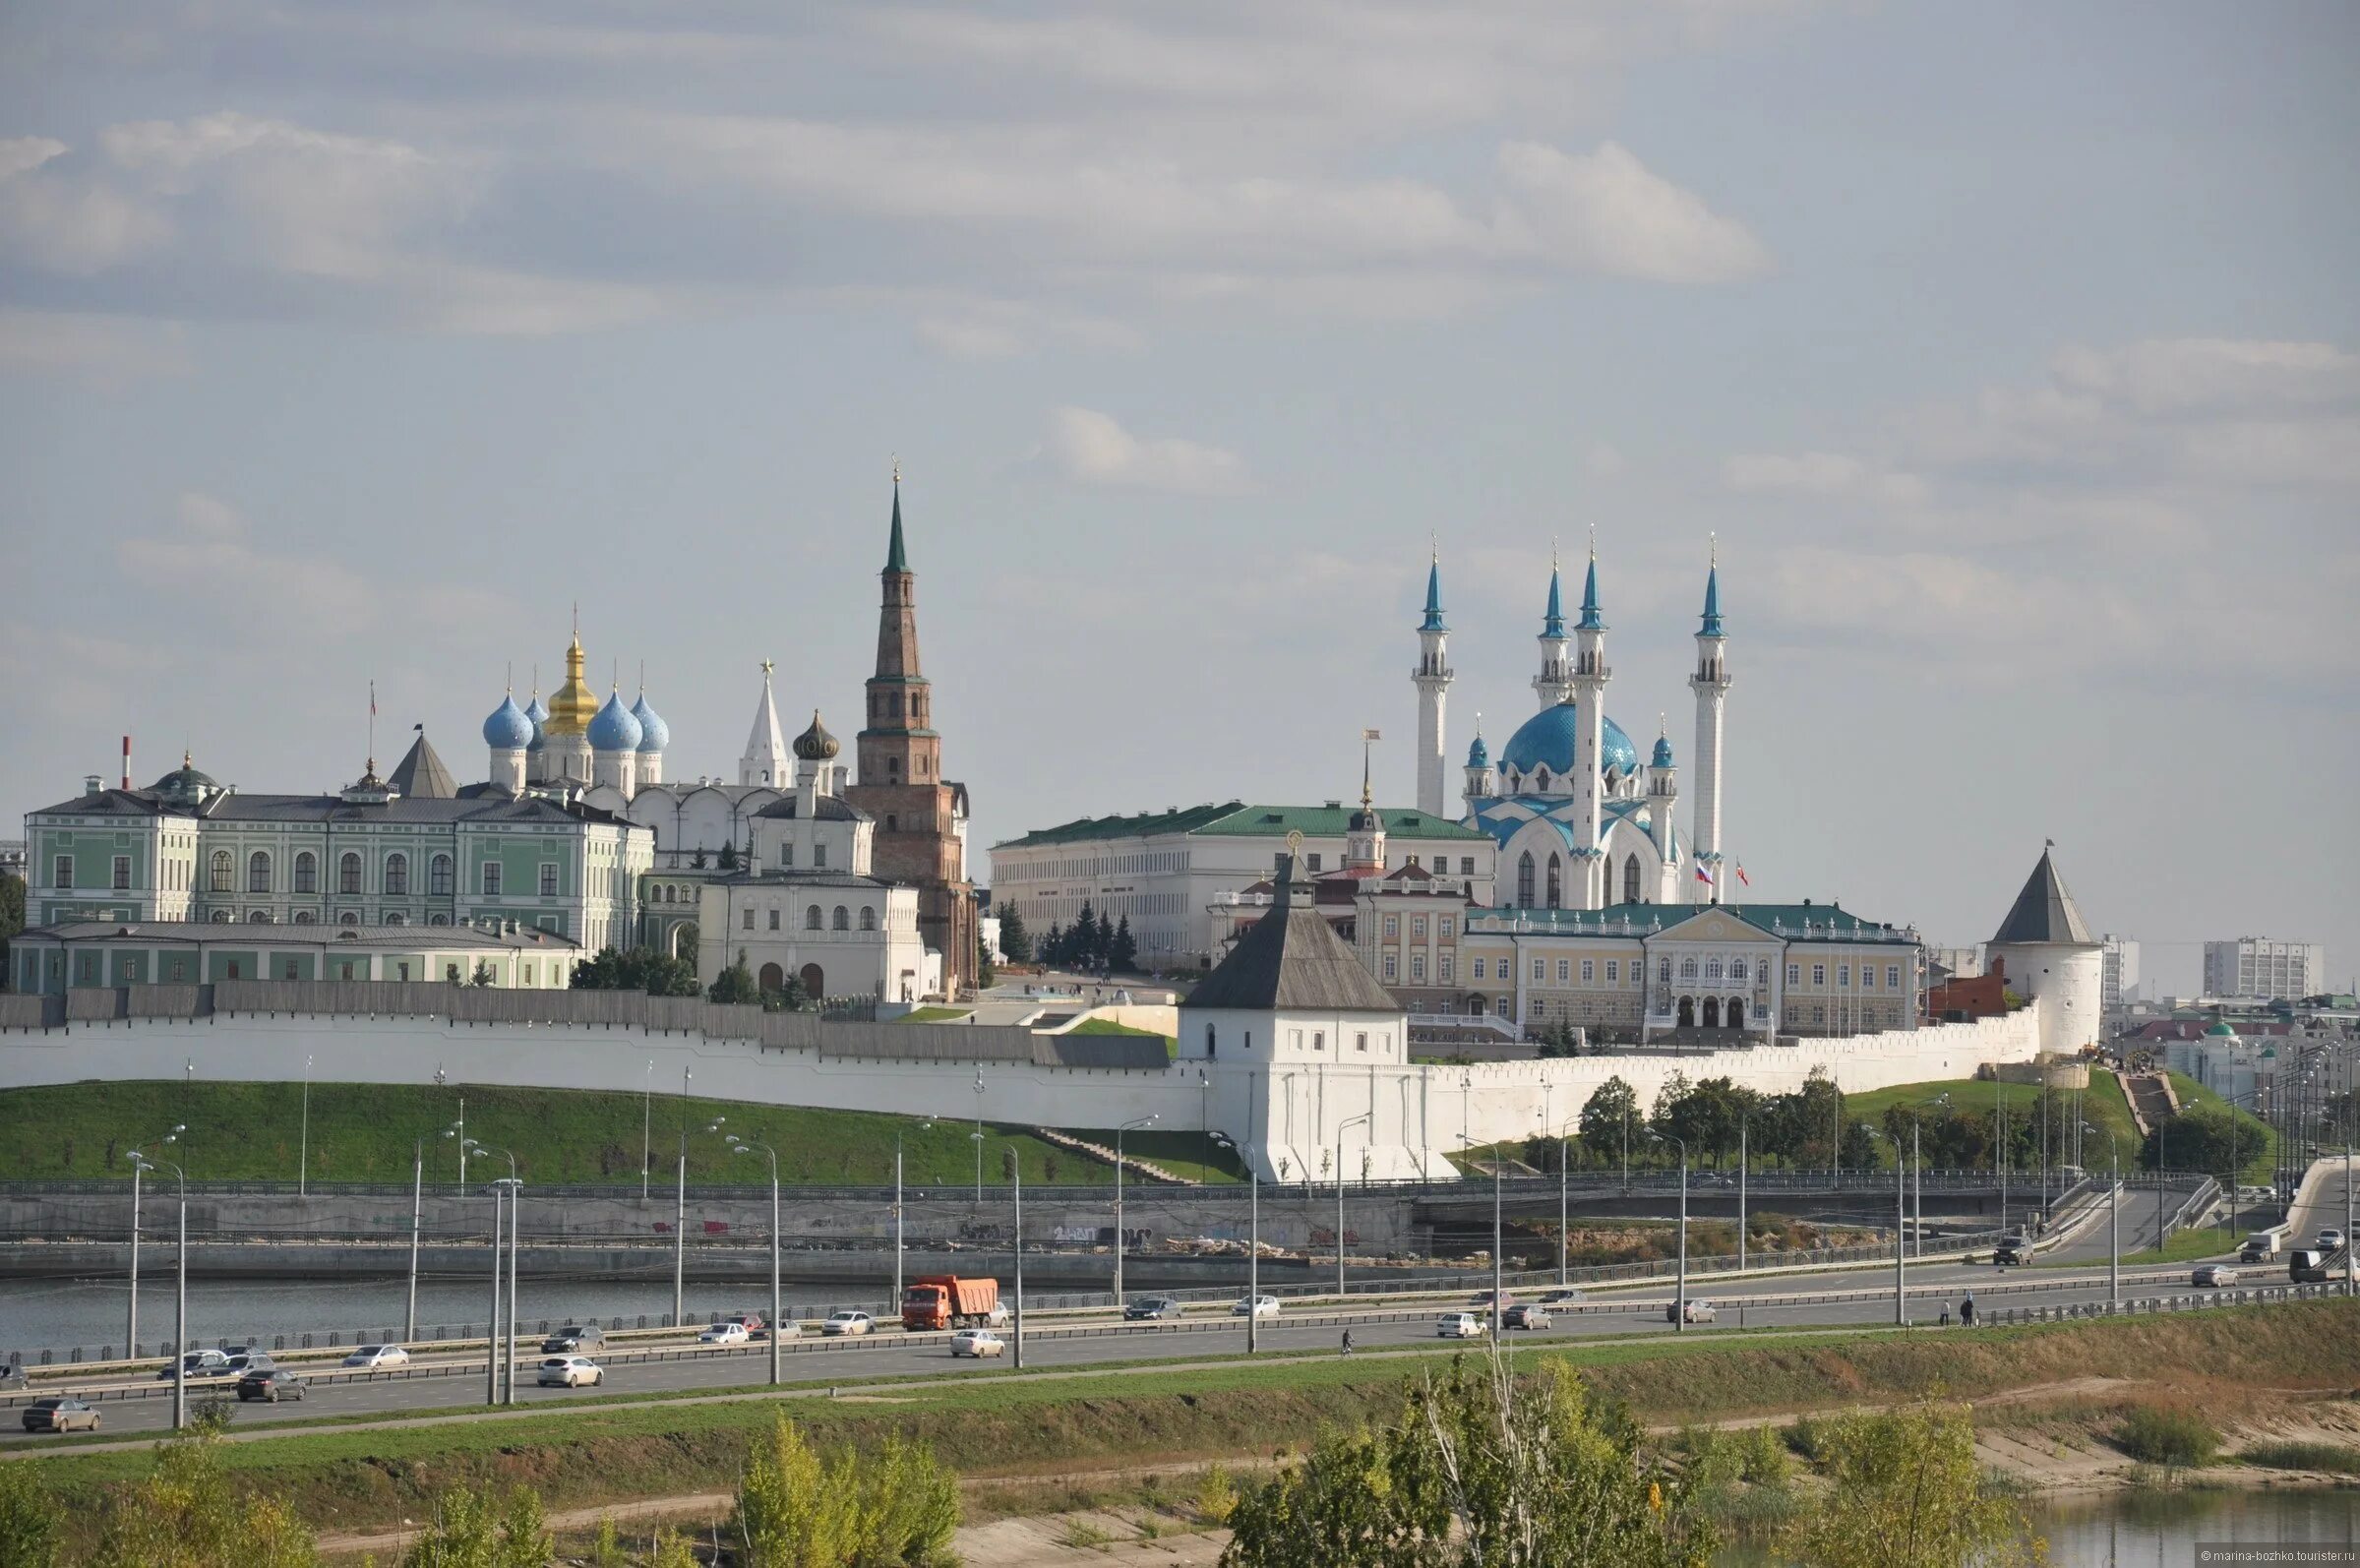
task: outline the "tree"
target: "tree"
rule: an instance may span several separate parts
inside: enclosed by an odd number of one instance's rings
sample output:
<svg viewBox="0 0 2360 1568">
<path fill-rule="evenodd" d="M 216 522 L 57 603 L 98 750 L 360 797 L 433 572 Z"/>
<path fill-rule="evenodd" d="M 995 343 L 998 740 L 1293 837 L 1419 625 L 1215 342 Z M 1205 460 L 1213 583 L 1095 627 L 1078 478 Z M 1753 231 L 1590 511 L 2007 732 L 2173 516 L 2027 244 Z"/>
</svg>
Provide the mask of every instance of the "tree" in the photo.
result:
<svg viewBox="0 0 2360 1568">
<path fill-rule="evenodd" d="M 2230 1110 L 2208 1105 L 2196 1106 L 2161 1120 L 2144 1139 L 2138 1161 L 2145 1170 L 2155 1170 L 2167 1164 L 2174 1171 L 2221 1174 L 2250 1163 L 2263 1152 L 2263 1128 L 2245 1123 Z"/>
<path fill-rule="evenodd" d="M 490 988 L 494 984 L 495 973 L 489 960 L 479 959 L 473 971 L 469 984 L 476 989 Z"/>
<path fill-rule="evenodd" d="M 719 853 L 717 864 L 719 870 L 733 871 L 739 868 L 739 857 L 737 849 L 734 843 L 724 843 Z"/>
<path fill-rule="evenodd" d="M 945 1568 L 955 1561 L 948 1546 L 960 1517 L 956 1479 L 934 1459 L 931 1449 L 889 1435 L 874 1460 L 843 1451 L 832 1464 L 823 1463 L 794 1422 L 781 1416 L 768 1439 L 756 1444 L 740 1481 L 736 1524 L 748 1568 Z"/>
<path fill-rule="evenodd" d="M 1819 1434 L 1815 1445 L 1831 1485 L 1823 1501 L 1792 1528 L 1785 1544 L 1802 1568 L 2012 1568 L 2045 1561 L 2045 1551 L 2014 1502 L 1986 1491 L 1975 1457 L 1971 1422 L 1962 1406 L 1928 1402 L 1889 1414 L 1842 1417 Z"/>
<path fill-rule="evenodd" d="M 436 1498 L 435 1519 L 400 1560 L 403 1568 L 545 1568 L 553 1548 L 537 1494 L 518 1486 L 501 1504 L 488 1484 L 480 1492 L 461 1485 Z"/>
<path fill-rule="evenodd" d="M 996 911 L 1000 923 L 1000 949 L 1006 960 L 1012 963 L 1030 963 L 1034 954 L 1032 938 L 1016 907 L 1010 900 L 1002 900 Z"/>
<path fill-rule="evenodd" d="M 758 997 L 759 1003 L 768 1011 L 800 1010 L 807 1006 L 812 1000 L 800 978 L 793 974 L 785 974 L 777 988 L 761 990 Z M 740 964 L 732 967 L 743 968 L 744 958 L 741 952 Z"/>
<path fill-rule="evenodd" d="M 1096 969 L 1103 956 L 1104 935 L 1091 903 L 1085 899 L 1068 935 L 1069 950 L 1068 962 L 1086 969 Z"/>
<path fill-rule="evenodd" d="M 975 949 L 975 976 L 978 989 L 988 988 L 996 983 L 996 972 L 979 924 L 977 930 Z"/>
<path fill-rule="evenodd" d="M 1648 1117 L 1648 1128 L 1659 1136 L 1681 1135 L 1675 1125 L 1675 1111 L 1691 1092 L 1691 1085 L 1685 1074 L 1675 1068 L 1665 1079 L 1660 1088 Z M 1691 1150 L 1692 1156 L 1699 1151 Z"/>
<path fill-rule="evenodd" d="M 62 1561 L 64 1510 L 39 1478 L 36 1465 L 10 1463 L 0 1465 L 0 1564 L 8 1568 L 54 1568 Z"/>
<path fill-rule="evenodd" d="M 1137 962 L 1136 942 L 1125 914 L 1120 917 L 1114 933 L 1107 942 L 1105 958 L 1109 970 L 1131 972 L 1135 970 Z"/>
<path fill-rule="evenodd" d="M 1628 1083 L 1617 1075 L 1605 1081 L 1588 1100 L 1579 1116 L 1579 1132 L 1585 1146 L 1604 1158 L 1618 1158 L 1623 1148 L 1627 1129 L 1640 1119 L 1634 1091 Z M 1644 1135 L 1643 1121 L 1637 1130 Z"/>
<path fill-rule="evenodd" d="M 1045 964 L 1054 966 L 1067 962 L 1068 937 L 1059 926 L 1054 922 L 1047 933 L 1042 950 L 1042 959 Z"/>
<path fill-rule="evenodd" d="M 701 846 L 693 852 L 691 865 L 693 869 L 702 870 L 707 868 L 708 864 L 706 852 Z"/>
<path fill-rule="evenodd" d="M 1234 1539 L 1220 1560 L 1224 1568 L 1704 1568 L 1716 1543 L 1709 1529 L 1681 1518 L 1678 1477 L 1639 1452 L 1639 1431 L 1626 1410 L 1598 1396 L 1558 1358 L 1543 1360 L 1538 1373 L 1520 1383 L 1497 1349 L 1482 1359 L 1456 1358 L 1446 1376 L 1411 1383 L 1400 1415 L 1385 1426 L 1323 1436 L 1312 1451 L 1241 1500 L 1230 1517 Z"/>
<path fill-rule="evenodd" d="M 755 1003 L 761 999 L 757 986 L 749 969 L 746 949 L 741 948 L 734 962 L 717 976 L 708 993 L 708 999 L 715 1002 L 734 1003 Z"/>
<path fill-rule="evenodd" d="M 230 1483 L 219 1455 L 227 1409 L 199 1407 L 188 1435 L 170 1438 L 155 1446 L 151 1471 L 140 1481 L 111 1493 L 105 1509 L 95 1561 L 103 1568 L 310 1568 L 319 1561 L 313 1536 L 281 1498 L 245 1493 Z"/>
<path fill-rule="evenodd" d="M 574 969 L 572 989 L 590 990 L 636 991 L 663 996 L 695 996 L 702 994 L 692 962 L 644 948 L 620 951 L 609 947 Z"/>
</svg>

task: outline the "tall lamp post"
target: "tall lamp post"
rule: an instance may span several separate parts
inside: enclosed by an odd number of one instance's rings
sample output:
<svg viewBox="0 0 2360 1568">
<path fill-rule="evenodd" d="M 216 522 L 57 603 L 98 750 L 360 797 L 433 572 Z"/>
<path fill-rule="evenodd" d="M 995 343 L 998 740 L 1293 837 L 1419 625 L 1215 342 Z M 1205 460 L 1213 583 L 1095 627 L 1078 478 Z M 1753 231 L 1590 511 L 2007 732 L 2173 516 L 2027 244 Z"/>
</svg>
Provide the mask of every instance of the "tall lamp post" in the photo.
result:
<svg viewBox="0 0 2360 1568">
<path fill-rule="evenodd" d="M 674 1288 L 672 1319 L 674 1328 L 685 1326 L 686 1166 L 688 1139 L 688 1095 L 694 1067 L 683 1066 L 682 1122 L 677 1167 Z"/>
<path fill-rule="evenodd" d="M 1738 1176 L 1737 1272 L 1742 1276 L 1746 1267 L 1747 1243 L 1747 1180 L 1748 1176 L 1750 1103 L 1740 1112 L 1740 1156 Z"/>
<path fill-rule="evenodd" d="M 643 1077 L 642 1203 L 646 1202 L 649 1196 L 651 1157 L 651 1111 L 653 1058 L 648 1058 Z"/>
<path fill-rule="evenodd" d="M 1890 1141 L 1893 1145 L 1896 1169 L 1895 1296 L 1896 1325 L 1907 1327 L 1906 1300 L 1906 1272 L 1907 1214 L 1907 1182 L 1909 1159 L 1904 1152 L 1897 1136 L 1889 1138 L 1882 1129 L 1868 1128 L 1868 1135 L 1879 1142 Z"/>
<path fill-rule="evenodd" d="M 1117 1144 L 1114 1259 L 1114 1297 L 1119 1309 L 1123 1303 L 1123 1263 L 1124 1259 L 1123 1201 L 1124 1168 L 1122 1152 L 1122 1140 L 1125 1132 L 1150 1125 L 1159 1119 L 1158 1115 L 1151 1114 L 1120 1124 L 1116 1128 Z M 1341 1190 L 1341 1179 L 1339 1172 L 1339 1194 Z"/>
<path fill-rule="evenodd" d="M 177 1164 L 150 1160 L 135 1149 L 129 1156 L 137 1171 L 170 1170 L 177 1176 L 177 1224 L 172 1425 L 176 1431 L 186 1427 L 187 1320 L 187 1278 L 185 1171 Z"/>
<path fill-rule="evenodd" d="M 1684 1137 L 1661 1132 L 1653 1134 L 1660 1141 L 1677 1144 L 1679 1148 L 1679 1201 L 1677 1235 L 1677 1269 L 1673 1317 L 1675 1333 L 1684 1333 L 1687 1319 L 1685 1291 L 1688 1236 L 1688 1180 L 1689 1153 Z"/>
<path fill-rule="evenodd" d="M 144 1173 L 151 1167 L 138 1148 L 127 1153 L 134 1173 L 130 1230 L 129 1297 L 125 1356 L 135 1359 L 138 1355 L 138 1304 L 141 1236 L 141 1182 Z M 187 1129 L 185 1123 L 176 1123 L 158 1142 L 159 1146 L 173 1146 Z"/>
<path fill-rule="evenodd" d="M 1012 1265 L 1013 1287 L 1012 1338 L 1012 1369 L 1021 1373 L 1024 1365 L 1023 1282 L 1022 1268 L 1023 1238 L 1021 1212 L 1021 1158 L 1011 1144 L 1009 1163 L 1012 1200 Z"/>
<path fill-rule="evenodd" d="M 767 1158 L 770 1181 L 770 1311 L 768 1331 L 769 1380 L 773 1386 L 782 1381 L 781 1359 L 782 1318 L 780 1248 L 780 1192 L 776 1150 L 768 1145 L 750 1143 L 734 1134 L 727 1134 L 724 1139 L 736 1155 L 760 1154 Z"/>
<path fill-rule="evenodd" d="M 1246 1311 L 1247 1355 L 1254 1355 L 1258 1349 L 1258 1169 L 1235 1142 L 1223 1134 L 1214 1134 L 1214 1141 L 1217 1146 L 1239 1154 L 1248 1173 L 1249 1193 L 1248 1288 L 1245 1299 Z"/>
<path fill-rule="evenodd" d="M 983 1173 L 984 1139 L 982 1113 L 982 1099 L 986 1090 L 985 1082 L 979 1066 L 973 1086 L 973 1090 L 977 1097 L 977 1111 L 975 1131 L 971 1134 L 975 1146 L 976 1160 L 976 1182 L 975 1201 L 980 1209 L 983 1199 Z"/>
<path fill-rule="evenodd" d="M 2117 1140 L 2111 1127 L 2099 1127 L 2085 1122 L 2082 1130 L 2100 1130 L 2106 1138 L 2109 1155 L 2109 1311 L 2118 1311 L 2120 1307 L 2120 1243 L 2119 1215 L 2121 1187 Z"/>
<path fill-rule="evenodd" d="M 1342 1157 L 1344 1130 L 1357 1123 L 1369 1126 L 1372 1132 L 1373 1111 L 1345 1118 L 1338 1124 L 1336 1185 L 1337 1211 L 1335 1233 L 1337 1252 L 1337 1293 L 1340 1306 L 1347 1293 L 1347 1263 L 1345 1242 L 1344 1176 Z"/>
<path fill-rule="evenodd" d="M 403 1342 L 405 1346 L 417 1337 L 417 1294 L 422 1225 L 422 1186 L 424 1134 L 414 1140 L 413 1180 L 413 1208 L 409 1254 Z"/>
<path fill-rule="evenodd" d="M 894 1279 L 893 1301 L 895 1311 L 899 1311 L 903 1291 L 904 1255 L 904 1210 L 903 1191 L 904 1170 L 904 1129 L 897 1127 L 894 1173 L 895 1194 L 893 1210 L 894 1243 Z M 919 1130 L 930 1131 L 935 1124 L 932 1117 L 920 1122 Z"/>
<path fill-rule="evenodd" d="M 299 1200 L 307 1196 L 308 1169 L 308 1105 L 310 1080 L 315 1057 L 307 1053 L 303 1083 L 299 1142 Z"/>
</svg>

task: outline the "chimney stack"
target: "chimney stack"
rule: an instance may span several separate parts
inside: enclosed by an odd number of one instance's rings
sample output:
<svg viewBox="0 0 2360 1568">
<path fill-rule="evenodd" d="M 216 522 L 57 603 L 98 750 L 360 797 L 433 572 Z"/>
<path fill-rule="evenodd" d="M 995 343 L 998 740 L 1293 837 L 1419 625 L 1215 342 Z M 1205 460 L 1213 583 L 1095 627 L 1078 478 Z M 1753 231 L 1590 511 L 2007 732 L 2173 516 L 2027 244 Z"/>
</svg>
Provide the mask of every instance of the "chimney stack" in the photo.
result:
<svg viewBox="0 0 2360 1568">
<path fill-rule="evenodd" d="M 122 738 L 121 789 L 128 791 L 133 788 L 131 773 L 131 737 L 125 734 Z"/>
</svg>

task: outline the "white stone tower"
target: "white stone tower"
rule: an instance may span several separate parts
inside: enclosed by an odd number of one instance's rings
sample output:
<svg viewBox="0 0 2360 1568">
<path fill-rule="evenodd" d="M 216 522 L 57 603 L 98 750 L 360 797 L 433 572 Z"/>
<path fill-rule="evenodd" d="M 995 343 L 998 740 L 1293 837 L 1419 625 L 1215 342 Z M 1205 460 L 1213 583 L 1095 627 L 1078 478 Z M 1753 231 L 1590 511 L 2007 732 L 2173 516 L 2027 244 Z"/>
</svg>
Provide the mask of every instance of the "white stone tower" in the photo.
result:
<svg viewBox="0 0 2360 1568">
<path fill-rule="evenodd" d="M 1725 636 L 1718 600 L 1717 547 L 1710 564 L 1702 620 L 1696 637 L 1698 655 L 1696 668 L 1689 683 L 1696 698 L 1696 736 L 1694 763 L 1697 775 L 1691 849 L 1697 865 L 1711 875 L 1713 881 L 1690 880 L 1695 903 L 1717 902 L 1722 893 L 1722 767 L 1725 702 L 1731 682 L 1725 657 Z"/>
<path fill-rule="evenodd" d="M 1544 709 L 1563 701 L 1572 692 L 1570 647 L 1561 611 L 1559 572 L 1552 552 L 1552 566 L 1543 628 L 1540 637 L 1542 658 L 1540 671 L 1533 683 L 1540 706 Z"/>
<path fill-rule="evenodd" d="M 1579 791 L 1574 855 L 1582 878 L 1578 908 L 1595 909 L 1604 906 L 1602 824 L 1604 690 L 1611 675 L 1604 656 L 1604 635 L 1606 630 L 1598 603 L 1595 548 L 1593 544 L 1576 634 L 1577 643 L 1570 678 L 1577 713 L 1576 770 Z M 1552 572 L 1552 609 L 1555 602 L 1555 583 Z"/>
<path fill-rule="evenodd" d="M 2073 1053 L 2100 1038 L 2104 942 L 2094 938 L 2053 863 L 2053 841 L 2048 844 L 2014 905 L 1988 945 L 1988 957 L 2003 964 L 2008 987 L 2032 999 L 2038 1010 L 2039 1049 L 2044 1053 Z"/>
<path fill-rule="evenodd" d="M 739 785 L 771 788 L 784 792 L 792 782 L 789 749 L 776 712 L 772 688 L 773 661 L 762 660 L 763 688 L 745 754 L 741 760 Z"/>
<path fill-rule="evenodd" d="M 1445 709 L 1447 691 L 1454 676 L 1446 657 L 1447 631 L 1439 598 L 1437 555 L 1430 564 L 1423 620 L 1419 628 L 1420 661 L 1413 680 L 1420 695 L 1417 803 L 1420 811 L 1439 820 L 1446 815 L 1445 773 Z"/>
<path fill-rule="evenodd" d="M 1647 778 L 1650 829 L 1663 874 L 1656 896 L 1658 902 L 1676 901 L 1677 893 L 1674 835 L 1674 825 L 1678 792 L 1678 777 L 1665 723 L 1660 719 L 1660 736 L 1654 748 Z"/>
<path fill-rule="evenodd" d="M 1481 728 L 1481 712 L 1477 714 L 1476 732 L 1470 747 L 1464 770 L 1464 785 L 1463 796 L 1468 817 L 1473 817 L 1481 802 L 1489 799 L 1495 792 L 1494 774 Z"/>
</svg>

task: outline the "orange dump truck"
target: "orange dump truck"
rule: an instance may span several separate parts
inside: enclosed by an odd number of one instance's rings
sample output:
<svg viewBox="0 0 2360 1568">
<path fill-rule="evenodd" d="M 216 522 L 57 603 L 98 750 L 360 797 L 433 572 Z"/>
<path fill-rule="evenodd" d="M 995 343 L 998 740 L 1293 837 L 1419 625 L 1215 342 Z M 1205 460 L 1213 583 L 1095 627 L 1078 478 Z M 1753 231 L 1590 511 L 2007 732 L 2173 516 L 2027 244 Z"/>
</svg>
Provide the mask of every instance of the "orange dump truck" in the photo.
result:
<svg viewBox="0 0 2360 1568">
<path fill-rule="evenodd" d="M 995 1323 L 1000 1316 L 998 1280 L 945 1275 L 918 1277 L 906 1286 L 901 1312 L 903 1328 L 910 1330 L 932 1330 Z"/>
</svg>

